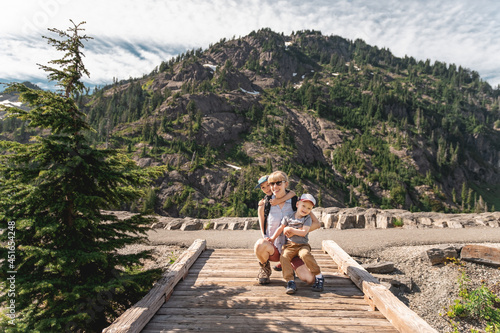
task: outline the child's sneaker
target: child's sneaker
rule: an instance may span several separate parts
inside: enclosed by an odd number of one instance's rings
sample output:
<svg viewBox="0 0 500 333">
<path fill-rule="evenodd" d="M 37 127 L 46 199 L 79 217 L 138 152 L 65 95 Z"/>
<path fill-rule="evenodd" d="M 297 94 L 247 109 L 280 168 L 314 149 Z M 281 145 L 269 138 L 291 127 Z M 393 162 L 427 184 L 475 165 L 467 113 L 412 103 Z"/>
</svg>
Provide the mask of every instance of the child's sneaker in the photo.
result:
<svg viewBox="0 0 500 333">
<path fill-rule="evenodd" d="M 289 294 L 294 294 L 297 290 L 297 288 L 295 283 L 292 279 L 291 281 L 288 281 L 287 286 L 286 293 Z"/>
<path fill-rule="evenodd" d="M 273 266 L 273 269 L 276 271 L 282 271 L 282 267 L 281 264 L 276 264 L 278 265 Z"/>
<path fill-rule="evenodd" d="M 324 279 L 323 277 L 321 278 L 316 277 L 316 279 L 314 285 L 312 286 L 312 290 L 315 291 L 320 292 L 324 290 Z"/>
</svg>

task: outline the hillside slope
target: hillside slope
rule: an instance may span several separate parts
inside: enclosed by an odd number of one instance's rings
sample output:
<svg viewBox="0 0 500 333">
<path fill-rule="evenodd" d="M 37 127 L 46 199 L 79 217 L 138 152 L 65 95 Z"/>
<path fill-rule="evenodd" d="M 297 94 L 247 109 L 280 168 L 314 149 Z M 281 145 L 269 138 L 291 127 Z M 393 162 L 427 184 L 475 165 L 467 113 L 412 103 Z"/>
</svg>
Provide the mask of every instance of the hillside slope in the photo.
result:
<svg viewBox="0 0 500 333">
<path fill-rule="evenodd" d="M 142 78 L 118 82 L 97 91 L 92 96 L 81 96 L 80 103 L 97 132 L 92 135 L 96 143 L 124 150 L 134 155 L 140 165 L 168 164 L 169 170 L 147 194 L 143 201 L 129 209 L 151 211 L 170 216 L 217 217 L 222 215 L 243 216 L 254 215 L 262 192 L 252 189 L 260 175 L 279 169 L 291 175 L 291 187 L 299 193 L 308 192 L 317 197 L 321 206 L 357 206 L 432 211 L 482 211 L 500 208 L 500 131 L 499 91 L 483 81 L 475 71 L 442 62 L 418 61 L 411 57 L 397 58 L 388 50 L 370 46 L 360 40 L 350 41 L 337 36 L 325 36 L 315 31 L 300 31 L 288 36 L 263 29 L 238 39 L 222 40 L 205 50 L 193 50 L 160 64 L 156 70 Z"/>
</svg>

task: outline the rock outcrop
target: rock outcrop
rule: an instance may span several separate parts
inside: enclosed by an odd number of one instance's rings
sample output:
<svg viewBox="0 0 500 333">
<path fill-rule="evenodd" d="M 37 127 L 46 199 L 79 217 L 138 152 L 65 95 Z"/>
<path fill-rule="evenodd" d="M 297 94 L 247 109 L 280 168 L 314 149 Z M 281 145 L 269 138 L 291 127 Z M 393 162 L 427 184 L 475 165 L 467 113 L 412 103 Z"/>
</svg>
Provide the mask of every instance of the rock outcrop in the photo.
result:
<svg viewBox="0 0 500 333">
<path fill-rule="evenodd" d="M 425 212 L 418 212 L 414 213 L 403 210 L 390 210 L 355 208 L 344 208 L 332 207 L 330 208 L 316 208 L 312 210 L 319 220 L 323 228 L 346 229 L 356 228 L 360 229 L 413 228 L 457 228 L 480 227 L 500 227 L 500 212 L 492 212 L 472 214 L 452 214 Z M 258 217 L 227 217 L 212 219 L 180 218 L 174 218 L 159 216 L 154 216 L 155 221 L 152 225 L 153 228 L 159 228 L 171 230 L 212 230 L 245 230 L 258 229 Z"/>
</svg>

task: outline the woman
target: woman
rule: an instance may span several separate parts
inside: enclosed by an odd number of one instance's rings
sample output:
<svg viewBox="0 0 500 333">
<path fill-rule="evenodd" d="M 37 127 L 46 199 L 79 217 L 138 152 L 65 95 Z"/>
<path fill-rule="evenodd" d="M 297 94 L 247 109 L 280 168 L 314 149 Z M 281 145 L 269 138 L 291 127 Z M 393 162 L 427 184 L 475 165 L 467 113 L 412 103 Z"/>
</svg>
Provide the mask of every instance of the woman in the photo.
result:
<svg viewBox="0 0 500 333">
<path fill-rule="evenodd" d="M 271 206 L 266 222 L 262 211 L 265 207 L 259 205 L 259 222 L 262 230 L 264 231 L 264 237 L 255 243 L 254 250 L 260 265 L 258 277 L 260 284 L 266 284 L 270 283 L 270 276 L 272 272 L 269 261 L 279 262 L 281 250 L 286 237 L 282 235 L 276 239 L 274 243 L 271 243 L 269 238 L 276 230 L 280 225 L 282 218 L 292 213 L 295 209 L 292 205 L 292 198 L 275 206 Z M 287 195 L 288 179 L 287 175 L 281 171 L 277 171 L 268 176 L 268 182 L 273 193 L 273 198 L 280 199 Z M 311 284 L 315 282 L 315 277 L 304 264 L 300 258 L 296 257 L 291 262 L 297 276 L 306 283 Z M 311 214 L 312 222 L 310 231 L 320 228 L 319 222 L 312 212 Z M 286 235 L 288 238 L 294 234 L 294 228 L 287 228 Z"/>
</svg>

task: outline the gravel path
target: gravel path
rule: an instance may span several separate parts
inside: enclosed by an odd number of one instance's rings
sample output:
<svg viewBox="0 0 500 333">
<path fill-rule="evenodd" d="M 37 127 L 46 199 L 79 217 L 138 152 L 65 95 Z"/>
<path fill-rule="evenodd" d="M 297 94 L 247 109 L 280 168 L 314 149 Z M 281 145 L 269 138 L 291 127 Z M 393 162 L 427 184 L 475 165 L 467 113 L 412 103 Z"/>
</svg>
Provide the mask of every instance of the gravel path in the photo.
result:
<svg viewBox="0 0 500 333">
<path fill-rule="evenodd" d="M 349 229 L 345 230 L 321 229 L 312 232 L 309 237 L 312 248 L 320 249 L 322 240 L 333 240 L 348 253 L 353 256 L 361 256 L 387 247 L 455 243 L 461 244 L 470 243 L 500 242 L 500 228 L 473 228 L 451 229 L 404 229 L 400 228 L 382 229 Z M 148 236 L 151 243 L 157 245 L 173 245 L 190 246 L 195 239 L 206 239 L 208 248 L 252 248 L 256 240 L 260 238 L 260 230 L 223 230 L 173 231 L 161 229 L 156 229 L 149 232 Z"/>
</svg>

